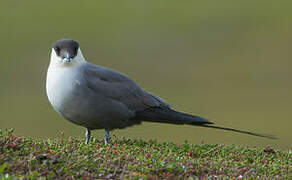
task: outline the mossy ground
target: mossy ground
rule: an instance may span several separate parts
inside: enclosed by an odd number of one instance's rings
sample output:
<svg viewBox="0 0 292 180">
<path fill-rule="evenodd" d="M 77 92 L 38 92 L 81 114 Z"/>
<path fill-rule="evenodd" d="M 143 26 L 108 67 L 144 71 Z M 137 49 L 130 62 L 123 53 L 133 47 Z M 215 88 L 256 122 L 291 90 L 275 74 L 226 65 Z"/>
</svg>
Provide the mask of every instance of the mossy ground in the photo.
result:
<svg viewBox="0 0 292 180">
<path fill-rule="evenodd" d="M 0 179 L 98 179 L 199 179 L 273 179 L 287 179 L 292 178 L 292 151 L 286 151 L 276 150 L 270 147 L 262 148 L 249 148 L 239 147 L 235 145 L 203 144 L 197 144 L 195 145 L 186 143 L 179 145 L 167 142 L 163 143 L 158 143 L 154 141 L 135 140 L 122 138 L 123 139 L 111 139 L 111 143 L 105 146 L 101 140 L 93 138 L 88 145 L 84 144 L 84 139 L 72 137 L 64 138 L 60 135 L 60 138 L 53 140 L 45 140 L 22 137 L 15 136 L 12 131 L 0 131 Z"/>
</svg>

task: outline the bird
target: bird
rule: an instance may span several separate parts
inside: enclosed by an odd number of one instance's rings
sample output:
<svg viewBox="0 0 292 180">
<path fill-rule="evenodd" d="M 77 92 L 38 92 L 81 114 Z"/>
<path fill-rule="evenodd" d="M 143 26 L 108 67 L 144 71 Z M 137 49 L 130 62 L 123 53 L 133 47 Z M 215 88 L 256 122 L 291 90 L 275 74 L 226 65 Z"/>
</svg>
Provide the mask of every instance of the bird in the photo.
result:
<svg viewBox="0 0 292 180">
<path fill-rule="evenodd" d="M 86 128 L 85 139 L 86 144 L 90 143 L 91 134 L 91 130 L 104 129 L 104 144 L 109 144 L 109 132 L 115 129 L 121 129 L 140 124 L 143 122 L 152 122 L 174 124 L 182 124 L 220 129 L 257 136 L 269 138 L 274 138 L 273 136 L 256 133 L 213 125 L 214 123 L 205 118 L 198 116 L 189 114 L 175 110 L 163 99 L 145 90 L 132 80 L 126 75 L 110 68 L 92 64 L 86 61 L 82 53 L 78 42 L 71 39 L 61 39 L 54 42 L 51 52 L 50 63 L 47 71 L 46 84 L 46 91 L 49 101 L 57 113 L 69 121 L 73 123 Z"/>
</svg>

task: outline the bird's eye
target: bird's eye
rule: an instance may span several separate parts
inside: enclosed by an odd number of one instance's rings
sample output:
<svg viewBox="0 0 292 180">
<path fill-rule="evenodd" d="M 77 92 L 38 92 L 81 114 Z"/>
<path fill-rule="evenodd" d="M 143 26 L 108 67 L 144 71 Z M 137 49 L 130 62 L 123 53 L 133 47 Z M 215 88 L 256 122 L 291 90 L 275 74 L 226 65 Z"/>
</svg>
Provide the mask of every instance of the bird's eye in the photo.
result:
<svg viewBox="0 0 292 180">
<path fill-rule="evenodd" d="M 54 49 L 57 53 L 61 50 L 60 49 L 59 47 L 54 47 Z"/>
</svg>

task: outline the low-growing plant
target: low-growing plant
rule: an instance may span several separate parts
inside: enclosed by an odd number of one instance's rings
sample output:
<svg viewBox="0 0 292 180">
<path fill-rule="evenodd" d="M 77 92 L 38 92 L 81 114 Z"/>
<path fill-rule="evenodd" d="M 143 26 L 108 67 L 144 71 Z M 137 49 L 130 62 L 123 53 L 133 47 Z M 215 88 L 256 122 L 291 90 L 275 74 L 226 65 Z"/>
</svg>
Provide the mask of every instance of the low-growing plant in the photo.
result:
<svg viewBox="0 0 292 180">
<path fill-rule="evenodd" d="M 113 179 L 203 179 L 209 178 L 230 179 L 264 179 L 287 179 L 292 178 L 292 155 L 291 151 L 281 151 L 271 147 L 261 148 L 252 148 L 240 147 L 235 145 L 205 144 L 191 144 L 187 142 L 180 145 L 174 143 L 168 142 L 159 143 L 152 140 L 146 141 L 142 140 L 122 138 L 120 139 L 111 139 L 111 143 L 105 146 L 103 141 L 93 138 L 87 146 L 83 141 L 83 138 L 78 138 L 74 137 L 64 138 L 64 135 L 57 139 L 53 140 L 46 140 L 21 137 L 14 135 L 13 130 L 0 130 L 0 179 L 17 179 L 21 178 L 26 179 L 77 179 L 75 178 L 92 179 L 104 178 Z"/>
</svg>

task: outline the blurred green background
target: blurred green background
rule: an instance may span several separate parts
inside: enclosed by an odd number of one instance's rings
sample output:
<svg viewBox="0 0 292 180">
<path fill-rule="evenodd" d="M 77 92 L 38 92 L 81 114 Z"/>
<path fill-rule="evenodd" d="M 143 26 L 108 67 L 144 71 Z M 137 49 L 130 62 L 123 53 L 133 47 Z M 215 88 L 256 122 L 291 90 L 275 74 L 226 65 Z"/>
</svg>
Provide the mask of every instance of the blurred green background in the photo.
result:
<svg viewBox="0 0 292 180">
<path fill-rule="evenodd" d="M 236 1 L 163 1 L 156 0 L 144 1 L 122 1 L 15 1 L 1 1 L 0 14 L 0 81 L 0 109 L 1 113 L 0 128 L 14 128 L 18 135 L 30 136 L 40 138 L 59 138 L 62 131 L 68 136 L 83 136 L 84 129 L 68 122 L 60 117 L 53 109 L 47 99 L 45 91 L 45 81 L 51 48 L 54 41 L 63 38 L 71 38 L 79 41 L 85 57 L 90 62 L 115 69 L 128 75 L 145 89 L 162 97 L 179 110 L 203 116 L 220 125 L 257 132 L 276 135 L 279 139 L 272 140 L 218 130 L 196 127 L 146 123 L 123 130 L 116 130 L 111 134 L 133 138 L 156 139 L 160 141 L 173 141 L 181 144 L 186 140 L 192 143 L 216 143 L 261 146 L 271 145 L 285 149 L 292 148 L 291 138 L 292 74 L 291 50 L 292 36 L 292 1 L 256 1 L 252 0 Z M 103 130 L 93 132 L 95 137 L 103 138 Z"/>
</svg>

